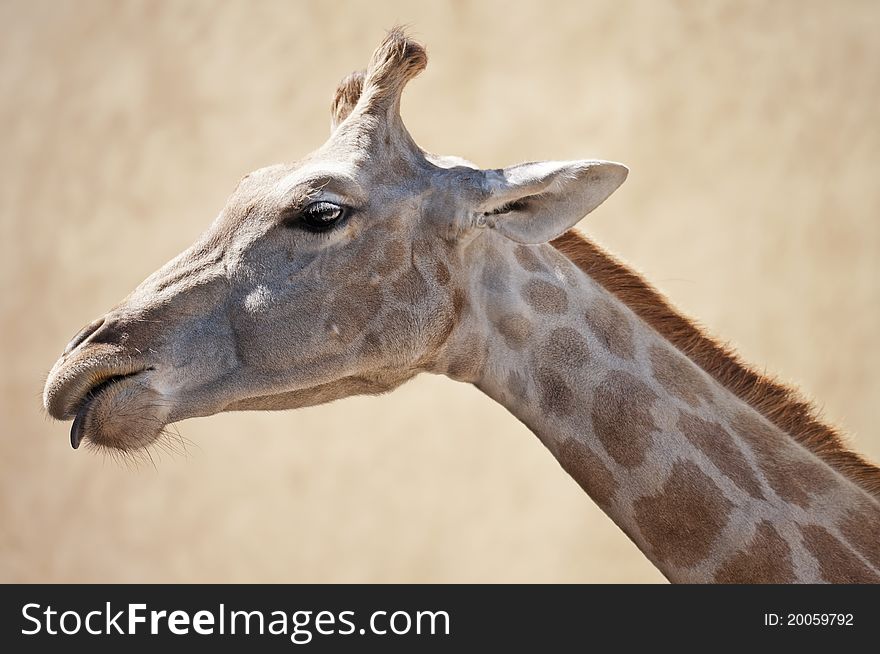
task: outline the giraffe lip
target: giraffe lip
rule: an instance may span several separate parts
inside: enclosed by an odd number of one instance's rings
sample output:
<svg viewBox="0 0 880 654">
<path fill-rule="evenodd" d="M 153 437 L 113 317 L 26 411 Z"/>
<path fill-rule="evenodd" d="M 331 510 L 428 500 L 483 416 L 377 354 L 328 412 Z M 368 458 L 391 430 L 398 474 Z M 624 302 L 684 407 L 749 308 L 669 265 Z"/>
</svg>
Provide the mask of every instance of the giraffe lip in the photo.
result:
<svg viewBox="0 0 880 654">
<path fill-rule="evenodd" d="M 91 408 L 110 387 L 136 376 L 144 371 L 143 370 L 129 374 L 115 375 L 105 379 L 89 389 L 80 401 L 76 409 L 75 417 L 70 432 L 70 444 L 73 449 L 77 449 L 85 435 L 86 431 L 85 426 L 88 415 Z"/>
<path fill-rule="evenodd" d="M 109 349 L 99 345 L 81 352 L 81 348 L 75 349 L 76 356 L 59 358 L 49 373 L 45 383 L 42 400 L 44 409 L 54 419 L 65 421 L 73 420 L 93 392 L 99 389 L 102 383 L 113 378 L 119 378 L 155 369 L 153 363 L 128 355 L 119 348 Z"/>
</svg>

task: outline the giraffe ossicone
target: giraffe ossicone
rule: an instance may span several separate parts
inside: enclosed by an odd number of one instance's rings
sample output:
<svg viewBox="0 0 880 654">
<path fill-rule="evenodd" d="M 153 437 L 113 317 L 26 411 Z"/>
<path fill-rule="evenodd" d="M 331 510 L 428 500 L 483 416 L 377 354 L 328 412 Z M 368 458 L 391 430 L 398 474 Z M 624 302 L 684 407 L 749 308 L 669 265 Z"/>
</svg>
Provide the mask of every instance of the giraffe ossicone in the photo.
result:
<svg viewBox="0 0 880 654">
<path fill-rule="evenodd" d="M 626 167 L 606 161 L 542 162 L 484 171 L 460 158 L 427 154 L 414 143 L 399 115 L 403 86 L 427 65 L 425 49 L 394 29 L 375 51 L 366 69 L 342 81 L 331 104 L 331 134 L 325 145 L 296 163 L 266 167 L 244 177 L 213 224 L 194 245 L 154 273 L 113 309 L 77 334 L 50 372 L 44 391 L 44 406 L 55 419 L 72 420 L 71 443 L 129 451 L 151 446 L 169 423 L 224 411 L 287 409 L 314 405 L 353 395 L 386 393 L 422 371 L 471 383 L 510 410 L 538 436 L 564 468 L 670 580 L 689 582 L 875 582 L 880 580 L 880 471 L 850 451 L 792 390 L 753 371 L 673 309 L 637 275 L 570 228 L 601 203 L 626 179 Z"/>
</svg>

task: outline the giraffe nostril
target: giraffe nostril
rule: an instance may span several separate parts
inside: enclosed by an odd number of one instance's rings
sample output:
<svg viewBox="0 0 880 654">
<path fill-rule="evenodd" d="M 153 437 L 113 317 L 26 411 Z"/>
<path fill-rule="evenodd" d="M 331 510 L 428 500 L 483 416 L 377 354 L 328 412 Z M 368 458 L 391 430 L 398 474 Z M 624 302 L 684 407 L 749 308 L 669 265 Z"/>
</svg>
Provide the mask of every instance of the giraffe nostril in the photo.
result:
<svg viewBox="0 0 880 654">
<path fill-rule="evenodd" d="M 71 352 L 86 340 L 100 328 L 105 323 L 105 318 L 102 317 L 94 321 L 80 330 L 67 345 L 63 354 L 66 355 Z"/>
</svg>

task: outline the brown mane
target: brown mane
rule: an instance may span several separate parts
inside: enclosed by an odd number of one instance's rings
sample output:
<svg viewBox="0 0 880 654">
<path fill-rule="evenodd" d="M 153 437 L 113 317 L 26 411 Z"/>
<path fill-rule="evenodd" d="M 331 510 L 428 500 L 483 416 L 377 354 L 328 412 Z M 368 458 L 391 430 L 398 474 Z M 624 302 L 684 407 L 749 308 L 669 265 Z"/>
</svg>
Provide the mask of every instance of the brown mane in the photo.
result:
<svg viewBox="0 0 880 654">
<path fill-rule="evenodd" d="M 880 469 L 846 447 L 839 431 L 821 421 L 816 410 L 797 390 L 758 372 L 742 361 L 734 351 L 711 338 L 694 322 L 680 313 L 654 288 L 634 271 L 576 231 L 571 230 L 550 243 L 604 288 L 613 294 L 712 377 L 774 424 L 848 478 L 875 496 L 880 495 Z"/>
</svg>

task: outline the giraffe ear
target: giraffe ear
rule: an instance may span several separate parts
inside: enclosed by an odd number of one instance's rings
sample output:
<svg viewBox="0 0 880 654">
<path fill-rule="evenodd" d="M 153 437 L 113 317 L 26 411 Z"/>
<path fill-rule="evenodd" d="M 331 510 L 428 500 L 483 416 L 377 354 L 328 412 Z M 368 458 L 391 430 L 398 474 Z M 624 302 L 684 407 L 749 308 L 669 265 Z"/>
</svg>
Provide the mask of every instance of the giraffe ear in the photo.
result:
<svg viewBox="0 0 880 654">
<path fill-rule="evenodd" d="M 620 164 L 604 161 L 576 161 L 572 162 L 552 162 L 526 163 L 502 169 L 485 171 L 484 189 L 486 193 L 478 210 L 477 219 L 515 241 L 526 244 L 544 243 L 561 235 L 604 201 L 628 176 L 628 168 Z"/>
</svg>

